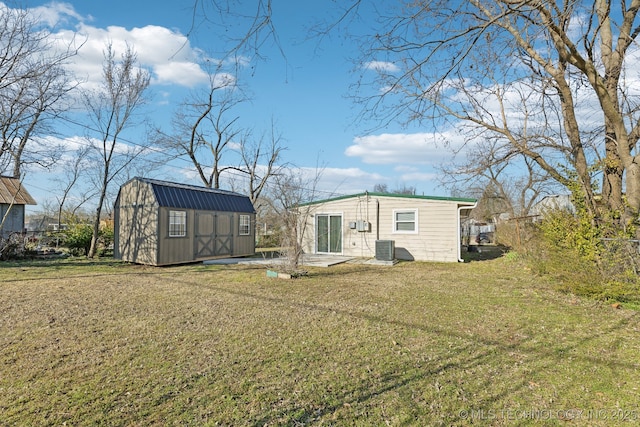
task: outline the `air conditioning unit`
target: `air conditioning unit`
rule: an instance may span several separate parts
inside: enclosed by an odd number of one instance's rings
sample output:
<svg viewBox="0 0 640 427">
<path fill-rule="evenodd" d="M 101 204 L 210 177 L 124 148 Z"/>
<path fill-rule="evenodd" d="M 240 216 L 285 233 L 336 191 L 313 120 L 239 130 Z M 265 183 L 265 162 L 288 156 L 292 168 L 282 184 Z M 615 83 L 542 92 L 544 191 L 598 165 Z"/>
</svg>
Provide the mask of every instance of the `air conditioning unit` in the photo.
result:
<svg viewBox="0 0 640 427">
<path fill-rule="evenodd" d="M 393 261 L 395 258 L 395 241 L 391 240 L 375 240 L 375 256 L 376 260 L 383 261 Z"/>
</svg>

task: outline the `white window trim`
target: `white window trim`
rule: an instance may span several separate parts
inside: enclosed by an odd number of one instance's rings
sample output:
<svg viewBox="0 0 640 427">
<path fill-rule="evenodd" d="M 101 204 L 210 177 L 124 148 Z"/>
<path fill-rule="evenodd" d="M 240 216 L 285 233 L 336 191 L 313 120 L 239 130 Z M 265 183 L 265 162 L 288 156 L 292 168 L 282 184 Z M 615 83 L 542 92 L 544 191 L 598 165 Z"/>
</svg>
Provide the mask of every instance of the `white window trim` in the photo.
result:
<svg viewBox="0 0 640 427">
<path fill-rule="evenodd" d="M 419 220 L 418 209 L 394 209 L 392 219 L 392 234 L 419 234 Z M 406 212 L 410 212 L 414 213 L 414 223 L 415 227 L 413 231 L 403 230 L 396 230 L 396 218 L 397 213 L 403 213 Z"/>
<path fill-rule="evenodd" d="M 250 215 L 241 214 L 239 217 L 239 227 L 238 231 L 240 236 L 247 236 L 251 234 L 251 219 Z M 243 232 L 243 227 L 246 225 L 247 229 L 246 227 L 247 233 Z M 246 217 L 246 224 L 244 224 L 243 223 L 243 219 L 245 219 Z"/>
<path fill-rule="evenodd" d="M 344 252 L 345 232 L 344 229 L 345 225 L 345 221 L 344 212 L 320 212 L 313 214 L 314 223 L 313 225 L 314 243 L 314 253 L 319 254 L 325 254 L 342 255 Z M 341 252 L 318 252 L 317 222 L 317 216 L 341 216 Z"/>
<path fill-rule="evenodd" d="M 187 234 L 187 212 L 183 210 L 169 210 L 168 232 L 168 236 L 172 238 L 179 237 L 185 237 Z M 180 213 L 185 214 L 181 216 L 184 218 L 183 229 L 181 233 L 177 234 L 172 231 L 172 225 L 175 224 L 179 224 L 177 223 L 173 223 L 171 222 L 172 218 L 172 213 Z"/>
</svg>

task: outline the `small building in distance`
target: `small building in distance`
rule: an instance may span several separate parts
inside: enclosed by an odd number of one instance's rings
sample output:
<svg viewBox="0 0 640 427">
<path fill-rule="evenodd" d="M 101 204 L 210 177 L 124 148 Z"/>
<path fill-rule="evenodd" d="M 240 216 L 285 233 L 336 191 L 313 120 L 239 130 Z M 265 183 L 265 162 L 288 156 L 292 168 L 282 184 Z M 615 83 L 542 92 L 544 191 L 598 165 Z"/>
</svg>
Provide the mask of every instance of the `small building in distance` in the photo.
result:
<svg viewBox="0 0 640 427">
<path fill-rule="evenodd" d="M 572 196 L 568 194 L 562 195 L 548 195 L 544 197 L 539 201 L 533 205 L 530 211 L 530 216 L 533 221 L 541 221 L 548 212 L 558 211 L 559 210 L 569 212 L 573 214 L 575 213 L 575 208 L 572 201 Z"/>
<path fill-rule="evenodd" d="M 255 209 L 248 197 L 234 192 L 137 177 L 122 185 L 114 205 L 114 257 L 123 261 L 158 266 L 193 262 L 224 257 L 249 256 L 255 254 Z"/>
<path fill-rule="evenodd" d="M 25 206 L 38 204 L 22 185 L 20 179 L 6 176 L 0 176 L 0 238 L 6 238 L 13 233 L 21 233 L 25 232 Z"/>
</svg>

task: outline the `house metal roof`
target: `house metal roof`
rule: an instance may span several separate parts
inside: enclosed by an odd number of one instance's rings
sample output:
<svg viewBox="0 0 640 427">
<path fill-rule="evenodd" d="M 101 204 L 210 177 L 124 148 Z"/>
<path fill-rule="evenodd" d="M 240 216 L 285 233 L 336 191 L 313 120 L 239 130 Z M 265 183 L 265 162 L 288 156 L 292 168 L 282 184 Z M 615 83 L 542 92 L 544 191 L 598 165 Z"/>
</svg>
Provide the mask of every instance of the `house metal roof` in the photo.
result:
<svg viewBox="0 0 640 427">
<path fill-rule="evenodd" d="M 309 202 L 299 204 L 302 206 L 325 203 L 346 199 L 355 198 L 364 196 L 398 198 L 420 199 L 425 200 L 448 201 L 466 205 L 474 205 L 478 200 L 471 198 L 459 198 L 435 196 L 414 195 L 400 194 L 383 193 L 371 192 L 364 192 L 361 193 L 336 197 L 327 199 Z"/>
<path fill-rule="evenodd" d="M 159 206 L 183 209 L 235 212 L 252 213 L 256 212 L 248 197 L 234 192 L 197 186 L 144 178 L 134 178 L 151 185 L 155 196 Z"/>
<path fill-rule="evenodd" d="M 0 176 L 0 203 L 3 204 L 30 205 L 36 205 L 37 203 L 22 185 L 20 180 L 12 177 Z"/>
</svg>

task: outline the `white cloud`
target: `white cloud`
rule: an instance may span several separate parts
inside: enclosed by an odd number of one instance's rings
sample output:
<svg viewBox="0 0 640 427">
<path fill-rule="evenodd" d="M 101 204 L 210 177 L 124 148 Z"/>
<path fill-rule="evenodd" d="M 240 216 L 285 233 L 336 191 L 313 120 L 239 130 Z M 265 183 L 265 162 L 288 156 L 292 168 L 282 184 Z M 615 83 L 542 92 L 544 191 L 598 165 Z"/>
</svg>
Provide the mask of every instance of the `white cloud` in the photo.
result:
<svg viewBox="0 0 640 427">
<path fill-rule="evenodd" d="M 70 4 L 54 2 L 31 10 L 35 17 L 50 28 L 54 28 L 51 38 L 54 45 L 61 50 L 71 46 L 79 47 L 78 54 L 69 62 L 68 67 L 86 87 L 95 87 L 102 78 L 102 67 L 106 45 L 111 43 L 116 57 L 120 56 L 128 46 L 134 50 L 141 67 L 150 70 L 152 77 L 152 84 L 191 87 L 208 82 L 208 74 L 200 64 L 216 62 L 199 49 L 192 47 L 187 37 L 176 31 L 156 25 L 150 25 L 128 29 L 120 26 L 111 26 L 100 28 L 90 25 L 92 18 L 79 15 Z M 220 80 L 228 80 L 229 75 L 221 73 Z M 238 58 L 238 63 L 242 63 L 244 59 Z"/>
<path fill-rule="evenodd" d="M 65 152 L 69 152 L 74 153 L 83 147 L 87 146 L 87 142 L 86 138 L 79 136 L 74 136 L 65 138 L 61 138 L 51 135 L 38 139 L 38 142 L 43 145 L 50 147 L 60 147 Z"/>
<path fill-rule="evenodd" d="M 141 66 L 150 70 L 152 74 L 152 83 L 169 85 L 175 84 L 187 87 L 192 87 L 198 84 L 207 82 L 208 75 L 197 62 L 202 59 L 202 53 L 198 50 L 192 48 L 184 35 L 172 31 L 166 28 L 152 25 L 129 30 L 123 27 L 113 26 L 102 29 L 85 25 L 81 25 L 77 30 L 80 35 L 86 37 L 86 42 L 80 49 L 78 57 L 80 61 L 74 61 L 73 70 L 80 75 L 87 76 L 89 82 L 95 79 L 100 79 L 105 48 L 110 42 L 117 58 L 129 47 L 133 49 Z"/>
<path fill-rule="evenodd" d="M 425 171 L 424 168 L 406 165 L 401 165 L 394 167 L 394 170 L 400 174 L 398 176 L 401 182 L 411 183 L 410 185 L 421 182 L 427 182 L 431 183 L 437 180 L 438 174 L 431 171 Z"/>
<path fill-rule="evenodd" d="M 399 67 L 392 62 L 378 61 L 370 61 L 363 64 L 363 68 L 369 70 L 386 73 L 394 73 L 399 71 Z"/>
<path fill-rule="evenodd" d="M 428 182 L 432 182 L 437 180 L 438 174 L 431 172 L 412 172 L 406 173 L 400 175 L 401 181 L 409 183 Z"/>
<path fill-rule="evenodd" d="M 350 157 L 360 157 L 363 162 L 369 164 L 390 164 L 429 165 L 438 164 L 451 159 L 451 146 L 458 147 L 462 144 L 461 137 L 453 133 L 447 132 L 443 133 L 404 133 L 372 135 L 354 138 L 353 144 L 346 149 L 345 154 Z"/>
<path fill-rule="evenodd" d="M 48 136 L 44 138 L 49 144 L 63 147 L 65 152 L 71 153 L 75 153 L 81 149 L 89 147 L 89 146 L 96 147 L 96 149 L 101 150 L 102 142 L 100 139 L 92 138 L 88 138 L 84 136 L 76 136 L 78 135 L 64 138 L 60 138 L 53 136 Z M 122 142 L 117 142 L 113 151 L 120 154 L 129 152 L 131 150 L 131 146 Z"/>
<path fill-rule="evenodd" d="M 319 198 L 331 197 L 338 195 L 354 194 L 366 191 L 372 191 L 376 184 L 385 184 L 390 188 L 397 188 L 405 184 L 417 187 L 430 193 L 437 192 L 432 188 L 437 179 L 437 174 L 432 172 L 426 172 L 418 168 L 413 168 L 403 173 L 398 174 L 392 173 L 389 175 L 377 172 L 370 172 L 357 168 L 326 168 L 323 172 L 319 181 L 317 190 L 320 192 Z M 313 177 L 316 171 L 312 168 L 305 168 L 304 170 L 309 177 Z"/>
<path fill-rule="evenodd" d="M 56 2 L 51 2 L 44 6 L 39 6 L 29 9 L 30 13 L 39 21 L 50 27 L 52 27 L 72 21 L 92 21 L 93 17 L 84 17 L 77 13 L 72 5 L 68 3 Z M 4 7 L 4 3 L 0 3 Z"/>
<path fill-rule="evenodd" d="M 176 84 L 187 87 L 192 87 L 200 83 L 206 82 L 208 78 L 207 74 L 196 64 L 192 62 L 170 62 L 158 64 L 153 67 L 154 77 L 152 83 L 161 84 Z"/>
<path fill-rule="evenodd" d="M 418 167 L 406 165 L 399 165 L 394 168 L 394 170 L 398 172 L 407 173 L 416 172 L 420 170 Z"/>
<path fill-rule="evenodd" d="M 320 198 L 330 197 L 336 195 L 349 194 L 362 192 L 366 190 L 371 190 L 376 183 L 385 181 L 385 177 L 377 173 L 370 173 L 357 168 L 326 168 L 321 170 L 311 167 L 294 168 L 296 173 L 300 173 L 302 177 L 302 181 L 307 183 L 311 187 L 314 180 L 317 174 L 321 174 L 315 189 Z M 245 191 L 246 183 L 245 176 L 234 171 L 223 173 L 221 177 L 224 188 L 233 190 L 241 193 Z M 192 183 L 196 185 L 202 185 L 200 178 L 196 171 L 193 168 L 188 167 L 181 168 L 178 174 L 183 177 L 182 181 Z M 266 170 L 266 166 L 263 167 L 259 166 L 258 170 Z"/>
<path fill-rule="evenodd" d="M 228 149 L 234 151 L 240 152 L 242 149 L 242 143 L 238 142 L 230 141 L 227 145 Z"/>
<path fill-rule="evenodd" d="M 384 181 L 385 177 L 378 173 L 373 172 L 368 172 L 358 168 L 340 168 L 330 167 L 320 170 L 310 167 L 300 168 L 300 170 L 310 182 L 319 171 L 321 174 L 316 190 L 320 193 L 318 197 L 323 198 L 331 197 L 336 195 L 351 194 L 362 192 L 366 190 L 371 190 L 375 184 Z"/>
</svg>

